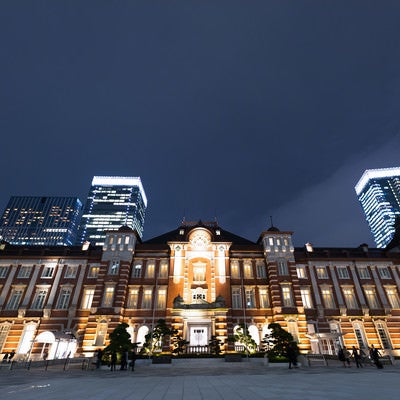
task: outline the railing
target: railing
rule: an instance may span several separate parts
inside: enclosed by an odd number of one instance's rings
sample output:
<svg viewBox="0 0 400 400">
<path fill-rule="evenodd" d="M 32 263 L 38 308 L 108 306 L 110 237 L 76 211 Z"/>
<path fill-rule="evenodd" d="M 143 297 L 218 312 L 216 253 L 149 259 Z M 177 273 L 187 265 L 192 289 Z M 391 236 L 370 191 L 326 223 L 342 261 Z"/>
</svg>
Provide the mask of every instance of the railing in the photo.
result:
<svg viewBox="0 0 400 400">
<path fill-rule="evenodd" d="M 0 364 L 0 369 L 7 369 L 12 370 L 21 369 L 25 369 L 29 370 L 34 368 L 37 369 L 41 368 L 47 371 L 48 368 L 54 369 L 57 368 L 65 370 L 72 368 L 79 368 L 83 370 L 89 370 L 91 363 L 91 358 L 80 358 L 76 358 L 56 359 L 49 360 L 31 361 L 33 360 L 25 361 L 13 361 L 8 363 L 4 363 L 4 362 Z"/>
<path fill-rule="evenodd" d="M 187 346 L 186 349 L 186 354 L 210 354 L 210 349 L 208 345 L 198 345 L 196 346 Z"/>
</svg>

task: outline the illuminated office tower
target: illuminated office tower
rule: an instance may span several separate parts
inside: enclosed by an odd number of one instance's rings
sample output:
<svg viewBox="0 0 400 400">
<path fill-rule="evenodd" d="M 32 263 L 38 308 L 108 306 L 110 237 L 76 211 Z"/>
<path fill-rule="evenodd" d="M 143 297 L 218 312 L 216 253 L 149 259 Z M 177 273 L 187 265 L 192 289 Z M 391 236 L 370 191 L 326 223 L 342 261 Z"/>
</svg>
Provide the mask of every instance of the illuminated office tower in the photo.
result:
<svg viewBox="0 0 400 400">
<path fill-rule="evenodd" d="M 80 234 L 80 243 L 88 241 L 94 245 L 103 245 L 106 231 L 118 230 L 122 226 L 127 226 L 136 231 L 142 238 L 144 224 L 145 212 L 147 205 L 147 200 L 140 177 L 94 176 L 92 183 L 84 209 L 81 221 Z"/>
<path fill-rule="evenodd" d="M 0 220 L 0 234 L 6 242 L 17 245 L 44 245 L 49 246 L 62 245 L 67 246 L 76 243 L 79 223 L 79 217 L 82 207 L 81 201 L 76 197 L 45 197 L 23 196 L 12 196 Z"/>
<path fill-rule="evenodd" d="M 364 211 L 368 223 L 377 247 L 384 248 L 389 244 L 393 237 L 395 230 L 394 226 L 396 217 L 400 215 L 400 167 L 395 168 L 377 169 L 366 170 L 355 187 L 358 199 Z"/>
</svg>

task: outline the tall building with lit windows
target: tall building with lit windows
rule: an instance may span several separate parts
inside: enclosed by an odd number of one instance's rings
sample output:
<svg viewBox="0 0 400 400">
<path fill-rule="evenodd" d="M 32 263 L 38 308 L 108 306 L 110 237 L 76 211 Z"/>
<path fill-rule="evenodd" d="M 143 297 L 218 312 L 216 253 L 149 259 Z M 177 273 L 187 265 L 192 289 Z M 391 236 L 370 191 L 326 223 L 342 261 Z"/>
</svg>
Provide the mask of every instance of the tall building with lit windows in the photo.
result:
<svg viewBox="0 0 400 400">
<path fill-rule="evenodd" d="M 76 197 L 46 197 L 24 196 L 12 196 L 0 220 L 0 235 L 7 243 L 18 245 L 44 245 L 48 246 L 61 245 L 66 246 L 74 244 L 77 239 L 79 220 L 82 204 L 80 200 Z"/>
<path fill-rule="evenodd" d="M 122 226 L 127 226 L 137 232 L 141 238 L 143 233 L 145 214 L 147 206 L 147 198 L 140 177 L 97 176 L 94 176 L 93 180 L 83 212 L 80 229 L 79 239 L 81 243 L 88 241 L 93 245 L 103 245 L 107 231 L 113 231 L 117 230 Z"/>
<path fill-rule="evenodd" d="M 390 243 L 393 238 L 395 231 L 395 222 L 396 216 L 400 216 L 400 167 L 395 168 L 375 169 L 366 170 L 355 187 L 358 199 L 362 207 L 377 247 L 384 248 Z"/>
</svg>

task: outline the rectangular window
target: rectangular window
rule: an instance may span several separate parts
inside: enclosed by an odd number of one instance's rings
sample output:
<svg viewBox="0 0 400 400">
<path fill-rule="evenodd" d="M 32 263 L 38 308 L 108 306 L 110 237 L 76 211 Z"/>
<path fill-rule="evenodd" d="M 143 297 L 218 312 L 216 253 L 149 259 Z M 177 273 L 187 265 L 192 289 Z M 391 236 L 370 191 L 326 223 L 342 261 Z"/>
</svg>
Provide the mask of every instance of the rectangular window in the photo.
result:
<svg viewBox="0 0 400 400">
<path fill-rule="evenodd" d="M 31 307 L 31 309 L 43 309 L 44 305 L 48 290 L 46 289 L 40 289 L 36 291 Z"/>
<path fill-rule="evenodd" d="M 231 262 L 231 278 L 235 279 L 240 278 L 240 276 L 239 265 L 237 261 L 233 261 L 235 262 Z"/>
<path fill-rule="evenodd" d="M 391 279 L 391 275 L 389 269 L 386 267 L 379 267 L 378 269 L 380 278 L 383 279 Z"/>
<path fill-rule="evenodd" d="M 297 277 L 300 279 L 306 279 L 307 277 L 306 271 L 304 266 L 298 266 L 296 267 Z"/>
<path fill-rule="evenodd" d="M 115 289 L 113 286 L 109 286 L 105 288 L 105 289 L 103 301 L 103 307 L 112 307 L 114 298 L 114 293 Z"/>
<path fill-rule="evenodd" d="M 387 334 L 386 328 L 383 323 L 379 322 L 377 322 L 376 325 L 376 329 L 377 331 L 382 344 L 382 347 L 387 350 L 393 349 L 392 348 L 389 338 Z"/>
<path fill-rule="evenodd" d="M 95 290 L 94 288 L 85 288 L 83 293 L 82 304 L 82 309 L 89 309 L 91 308 L 94 296 Z"/>
<path fill-rule="evenodd" d="M 327 272 L 326 267 L 322 266 L 316 268 L 317 277 L 320 279 L 327 279 L 328 277 L 328 276 Z"/>
<path fill-rule="evenodd" d="M 118 275 L 119 272 L 120 262 L 119 260 L 114 260 L 110 261 L 109 271 L 109 275 Z"/>
<path fill-rule="evenodd" d="M 285 260 L 279 260 L 277 261 L 278 271 L 278 275 L 282 276 L 289 275 L 288 266 L 287 261 Z"/>
<path fill-rule="evenodd" d="M 160 263 L 159 276 L 161 278 L 168 278 L 168 261 L 163 261 Z"/>
<path fill-rule="evenodd" d="M 349 279 L 349 273 L 347 267 L 338 267 L 337 270 L 337 272 L 339 279 Z"/>
<path fill-rule="evenodd" d="M 246 294 L 246 307 L 249 308 L 255 308 L 255 292 L 253 288 L 248 288 L 245 290 Z"/>
<path fill-rule="evenodd" d="M 330 309 L 335 308 L 335 304 L 333 294 L 331 289 L 322 289 L 321 292 L 323 301 L 326 308 Z"/>
<path fill-rule="evenodd" d="M 358 347 L 361 349 L 367 349 L 368 347 L 367 342 L 365 339 L 364 331 L 363 327 L 361 323 L 355 322 L 353 325 L 354 330 L 356 338 L 358 343 Z"/>
<path fill-rule="evenodd" d="M 66 269 L 65 274 L 65 278 L 76 278 L 78 267 L 76 266 L 67 266 Z"/>
<path fill-rule="evenodd" d="M 88 278 L 97 278 L 99 273 L 100 268 L 98 267 L 100 266 L 90 266 L 89 269 Z"/>
<path fill-rule="evenodd" d="M 18 277 L 19 278 L 29 278 L 31 274 L 32 268 L 32 266 L 21 266 L 19 270 Z"/>
<path fill-rule="evenodd" d="M 9 300 L 6 307 L 7 310 L 17 310 L 19 306 L 23 293 L 23 289 L 17 288 L 19 289 L 13 289 Z"/>
<path fill-rule="evenodd" d="M 244 272 L 244 278 L 249 279 L 253 278 L 253 275 L 252 266 L 250 262 L 245 262 L 243 266 Z"/>
<path fill-rule="evenodd" d="M 369 279 L 370 277 L 369 271 L 367 267 L 359 267 L 358 270 L 360 279 Z"/>
<path fill-rule="evenodd" d="M 232 290 L 232 308 L 236 309 L 240 309 L 243 308 L 242 301 L 241 289 L 238 287 L 233 287 Z"/>
<path fill-rule="evenodd" d="M 141 276 L 142 268 L 142 264 L 140 263 L 136 263 L 134 266 L 132 273 L 132 276 L 135 278 L 140 278 Z"/>
<path fill-rule="evenodd" d="M 386 293 L 390 304 L 393 309 L 397 309 L 400 308 L 400 302 L 398 293 L 395 287 L 392 288 L 386 288 Z"/>
<path fill-rule="evenodd" d="M 0 350 L 1 352 L 5 343 L 11 326 L 11 323 L 3 323 L 5 324 L 0 324 Z"/>
<path fill-rule="evenodd" d="M 305 308 L 312 308 L 312 301 L 311 296 L 310 289 L 306 288 L 302 288 L 304 289 L 301 289 L 301 296 L 304 309 Z"/>
<path fill-rule="evenodd" d="M 355 294 L 353 288 L 343 288 L 343 293 L 346 305 L 348 309 L 357 309 L 358 307 L 358 306 Z"/>
<path fill-rule="evenodd" d="M 166 307 L 166 296 L 167 292 L 166 289 L 160 289 L 158 290 L 157 301 L 157 309 L 165 309 Z"/>
<path fill-rule="evenodd" d="M 286 307 L 292 307 L 293 305 L 293 300 L 292 296 L 291 287 L 289 286 L 282 286 L 282 296 L 283 306 Z"/>
<path fill-rule="evenodd" d="M 0 266 L 0 278 L 5 278 L 7 275 L 8 270 L 8 266 Z"/>
<path fill-rule="evenodd" d="M 98 324 L 95 341 L 94 345 L 97 346 L 104 346 L 107 333 L 108 326 L 106 321 L 104 320 L 103 320 Z"/>
<path fill-rule="evenodd" d="M 53 266 L 45 266 L 42 273 L 41 277 L 44 278 L 52 278 L 53 274 L 55 270 L 55 267 Z"/>
<path fill-rule="evenodd" d="M 69 306 L 71 292 L 71 288 L 62 288 L 60 292 L 60 293 L 57 305 L 57 309 L 67 309 Z"/>
<path fill-rule="evenodd" d="M 259 290 L 260 308 L 269 308 L 269 302 L 268 291 L 269 290 L 260 288 Z"/>
<path fill-rule="evenodd" d="M 376 294 L 375 290 L 371 288 L 365 288 L 364 290 L 367 301 L 370 309 L 375 309 L 379 308 L 379 303 Z"/>
<path fill-rule="evenodd" d="M 128 309 L 137 309 L 138 307 L 138 303 L 139 289 L 137 288 L 134 288 L 130 289 L 128 297 L 127 306 Z"/>
<path fill-rule="evenodd" d="M 142 309 L 151 309 L 152 299 L 152 289 L 144 289 L 143 294 L 142 305 Z"/>
<path fill-rule="evenodd" d="M 266 269 L 265 264 L 257 264 L 256 268 L 257 272 L 257 277 L 260 278 L 266 278 Z"/>
<path fill-rule="evenodd" d="M 146 278 L 154 278 L 155 268 L 155 263 L 153 262 L 149 262 L 148 264 L 147 262 L 146 273 Z"/>
</svg>

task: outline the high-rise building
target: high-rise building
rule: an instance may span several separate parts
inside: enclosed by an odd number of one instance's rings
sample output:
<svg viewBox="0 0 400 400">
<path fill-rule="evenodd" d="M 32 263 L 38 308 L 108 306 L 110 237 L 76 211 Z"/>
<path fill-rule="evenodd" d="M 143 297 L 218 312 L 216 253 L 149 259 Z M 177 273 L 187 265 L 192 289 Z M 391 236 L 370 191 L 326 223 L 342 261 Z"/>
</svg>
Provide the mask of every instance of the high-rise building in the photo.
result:
<svg viewBox="0 0 400 400">
<path fill-rule="evenodd" d="M 118 230 L 121 226 L 127 226 L 137 232 L 141 238 L 143 234 L 145 212 L 147 205 L 147 198 L 140 177 L 94 176 L 92 183 L 84 209 L 81 221 L 80 232 L 80 243 L 87 241 L 94 245 L 103 245 L 107 230 L 108 231 Z"/>
<path fill-rule="evenodd" d="M 392 168 L 366 170 L 355 187 L 358 199 L 364 211 L 368 223 L 376 244 L 380 248 L 386 247 L 392 239 L 395 232 L 395 217 L 400 215 L 400 167 Z"/>
<path fill-rule="evenodd" d="M 18 245 L 45 245 L 49 246 L 62 245 L 66 246 L 74 244 L 77 240 L 77 236 L 79 223 L 79 217 L 82 207 L 81 201 L 76 197 L 46 197 L 24 196 L 12 196 L 9 201 L 0 221 L 0 235 L 7 243 Z"/>
</svg>

